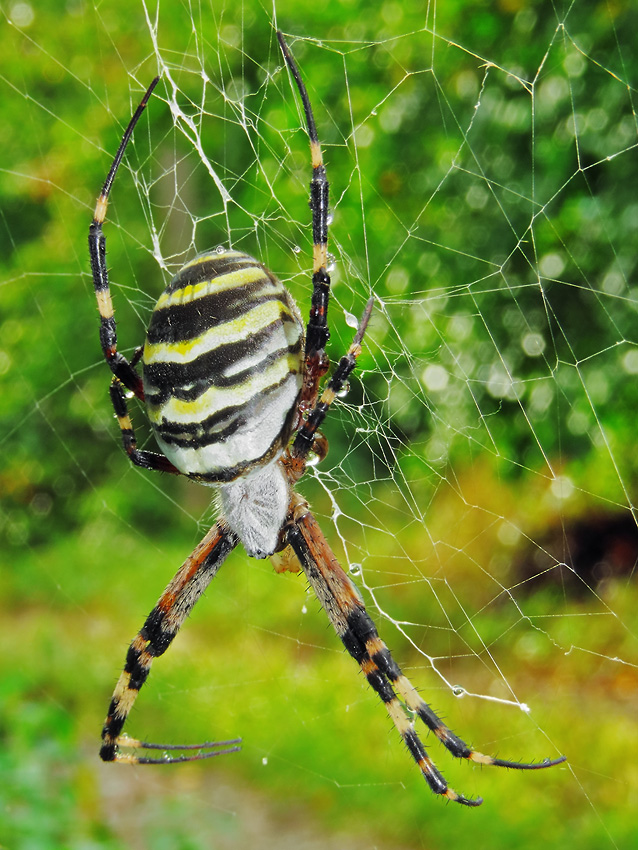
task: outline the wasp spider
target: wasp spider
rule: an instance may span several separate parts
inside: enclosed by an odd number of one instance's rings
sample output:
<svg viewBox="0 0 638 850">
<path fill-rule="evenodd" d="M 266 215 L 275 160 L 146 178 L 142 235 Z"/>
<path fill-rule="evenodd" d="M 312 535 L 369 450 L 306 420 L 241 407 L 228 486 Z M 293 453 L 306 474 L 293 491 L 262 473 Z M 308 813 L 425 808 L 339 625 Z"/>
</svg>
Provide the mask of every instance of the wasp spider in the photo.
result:
<svg viewBox="0 0 638 850">
<path fill-rule="evenodd" d="M 329 335 L 327 316 L 330 288 L 327 258 L 328 216 L 328 184 L 310 102 L 301 76 L 282 34 L 278 33 L 279 44 L 301 97 L 310 143 L 312 166 L 310 197 L 314 249 L 310 315 L 305 330 L 294 300 L 276 277 L 258 261 L 240 251 L 219 249 L 203 253 L 185 265 L 167 287 L 154 308 L 144 347 L 129 361 L 117 350 L 116 329 L 107 273 L 103 227 L 110 190 L 130 137 L 159 79 L 153 81 L 129 123 L 99 197 L 89 232 L 91 268 L 100 316 L 100 342 L 113 376 L 110 391 L 126 454 L 135 466 L 184 476 L 215 487 L 221 517 L 180 568 L 132 642 L 102 730 L 101 759 L 136 764 L 166 764 L 205 758 L 239 750 L 240 739 L 183 746 L 153 744 L 128 737 L 122 729 L 155 658 L 163 654 L 229 553 L 240 543 L 251 557 L 280 559 L 286 569 L 303 570 L 340 639 L 384 704 L 389 715 L 433 792 L 465 805 L 478 806 L 482 800 L 465 797 L 451 789 L 426 752 L 411 718 L 419 718 L 454 756 L 477 763 L 520 769 L 543 768 L 563 762 L 563 757 L 531 764 L 490 757 L 474 751 L 445 726 L 406 678 L 378 634 L 354 584 L 337 561 L 308 506 L 295 490 L 311 452 L 322 456 L 328 449 L 317 431 L 356 364 L 373 303 L 369 301 L 350 349 L 341 359 L 321 396 L 318 385 L 330 366 L 325 350 Z M 127 394 L 143 401 L 161 453 L 139 450 L 127 407 Z M 138 754 L 147 750 L 199 751 L 158 757 Z M 141 358 L 142 377 L 135 368 Z"/>
</svg>

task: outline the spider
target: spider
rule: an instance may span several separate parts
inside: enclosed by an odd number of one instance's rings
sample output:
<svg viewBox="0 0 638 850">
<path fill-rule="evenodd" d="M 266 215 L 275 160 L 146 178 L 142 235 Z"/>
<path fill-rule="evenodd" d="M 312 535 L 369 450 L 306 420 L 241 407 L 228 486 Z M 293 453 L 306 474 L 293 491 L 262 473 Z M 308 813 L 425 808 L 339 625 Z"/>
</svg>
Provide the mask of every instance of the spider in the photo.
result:
<svg viewBox="0 0 638 850">
<path fill-rule="evenodd" d="M 327 255 L 328 223 L 328 183 L 310 101 L 303 80 L 282 33 L 277 33 L 279 44 L 302 101 L 311 154 L 310 203 L 314 244 L 311 307 L 305 330 L 295 302 L 277 278 L 258 261 L 240 251 L 218 249 L 202 253 L 186 264 L 168 285 L 153 310 L 144 346 L 129 361 L 117 348 L 116 328 L 106 266 L 106 243 L 103 229 L 110 191 L 126 147 L 159 79 L 154 78 L 128 125 L 99 196 L 89 232 L 90 263 L 100 318 L 100 338 L 103 354 L 113 374 L 110 393 L 126 454 L 135 466 L 186 477 L 214 487 L 221 519 L 210 529 L 168 585 L 131 644 L 104 723 L 100 755 L 103 760 L 137 764 L 168 764 L 207 758 L 240 750 L 241 739 L 181 746 L 146 743 L 122 733 L 125 722 L 155 658 L 163 654 L 230 552 L 241 542 L 249 557 L 273 559 L 276 568 L 303 571 L 341 641 L 385 706 L 392 721 L 433 793 L 468 806 L 479 806 L 482 798 L 469 798 L 452 790 L 429 756 L 413 724 L 417 716 L 454 756 L 476 763 L 524 770 L 544 768 L 564 762 L 564 756 L 530 764 L 486 756 L 470 748 L 442 722 L 410 683 L 379 636 L 355 585 L 339 564 L 305 500 L 294 491 L 312 453 L 322 459 L 328 447 L 318 430 L 356 365 L 374 302 L 369 299 L 352 343 L 320 395 L 319 384 L 330 368 L 325 349 L 329 336 L 327 317 L 330 289 Z M 160 452 L 139 450 L 128 409 L 127 395 L 144 403 Z M 143 754 L 150 750 L 166 750 L 160 758 Z M 142 377 L 135 367 L 142 361 Z"/>
</svg>

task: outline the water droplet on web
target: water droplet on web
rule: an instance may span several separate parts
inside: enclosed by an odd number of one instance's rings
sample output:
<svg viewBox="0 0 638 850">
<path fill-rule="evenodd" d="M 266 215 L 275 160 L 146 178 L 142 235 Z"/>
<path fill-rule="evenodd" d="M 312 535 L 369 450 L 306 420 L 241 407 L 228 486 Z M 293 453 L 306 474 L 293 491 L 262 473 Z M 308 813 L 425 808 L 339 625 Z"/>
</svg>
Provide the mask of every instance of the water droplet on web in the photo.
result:
<svg viewBox="0 0 638 850">
<path fill-rule="evenodd" d="M 467 692 L 465 688 L 457 685 L 452 687 L 452 691 L 453 695 L 457 697 L 461 697 L 466 696 Z"/>
<path fill-rule="evenodd" d="M 333 223 L 334 215 L 332 209 L 329 209 L 328 211 L 326 220 L 328 225 L 330 225 Z"/>
<path fill-rule="evenodd" d="M 293 253 L 298 254 L 302 253 L 301 252 L 301 247 L 297 245 L 294 245 L 292 249 Z"/>
<path fill-rule="evenodd" d="M 223 254 L 225 251 L 225 247 L 222 245 L 218 245 L 215 250 L 217 254 Z"/>
<path fill-rule="evenodd" d="M 327 271 L 330 272 L 334 271 L 336 267 L 336 259 L 334 255 L 328 252 L 327 257 Z"/>
<path fill-rule="evenodd" d="M 340 391 L 336 393 L 336 397 L 341 398 L 345 397 L 348 393 L 350 388 L 350 385 L 348 381 L 346 381 Z"/>
<path fill-rule="evenodd" d="M 262 760 L 262 765 L 266 766 L 268 763 L 268 757 L 263 757 Z"/>
<path fill-rule="evenodd" d="M 349 312 L 345 311 L 344 314 L 345 321 L 348 327 L 352 328 L 356 330 L 359 326 L 359 319 L 353 314 Z"/>
<path fill-rule="evenodd" d="M 349 571 L 351 575 L 361 575 L 362 571 L 362 565 L 359 563 L 352 563 L 351 565 L 350 563 Z"/>
<path fill-rule="evenodd" d="M 562 475 L 557 475 L 550 485 L 550 491 L 554 497 L 560 500 L 566 500 L 573 494 L 575 487 L 573 482 L 570 477 Z"/>
</svg>

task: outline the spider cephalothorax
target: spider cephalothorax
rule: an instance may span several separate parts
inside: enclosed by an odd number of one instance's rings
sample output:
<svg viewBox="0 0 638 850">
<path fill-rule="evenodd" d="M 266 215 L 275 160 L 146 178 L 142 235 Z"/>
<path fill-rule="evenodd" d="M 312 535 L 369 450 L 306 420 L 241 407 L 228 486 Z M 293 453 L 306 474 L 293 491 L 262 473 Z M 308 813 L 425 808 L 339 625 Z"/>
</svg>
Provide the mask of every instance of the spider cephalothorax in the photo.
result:
<svg viewBox="0 0 638 850">
<path fill-rule="evenodd" d="M 563 757 L 532 764 L 497 759 L 472 750 L 439 719 L 405 677 L 380 638 L 354 584 L 339 565 L 308 506 L 294 489 L 304 472 L 310 451 L 323 456 L 326 450 L 318 429 L 356 364 L 374 301 L 369 300 L 351 347 L 340 361 L 320 397 L 318 384 L 329 368 L 325 348 L 329 336 L 327 314 L 330 290 L 327 256 L 328 220 L 328 184 L 310 102 L 303 81 L 281 32 L 278 41 L 302 99 L 313 162 L 310 195 L 314 250 L 310 317 L 305 329 L 294 300 L 276 277 L 255 259 L 239 251 L 219 249 L 202 253 L 184 266 L 167 287 L 154 308 L 143 349 L 130 362 L 118 351 L 114 316 L 108 280 L 103 225 L 112 184 L 130 137 L 159 79 L 153 80 L 126 130 L 99 197 L 89 232 L 91 267 L 101 321 L 100 338 L 104 355 L 113 373 L 111 397 L 128 457 L 136 466 L 185 476 L 215 487 L 221 517 L 183 564 L 133 641 L 111 701 L 102 734 L 101 756 L 105 761 L 164 764 L 207 758 L 239 749 L 240 739 L 183 746 L 153 744 L 128 737 L 121 731 L 154 658 L 164 653 L 228 554 L 241 542 L 249 555 L 262 559 L 285 550 L 286 569 L 303 570 L 342 642 L 385 705 L 392 720 L 433 792 L 468 806 L 481 803 L 454 792 L 431 761 L 409 717 L 416 714 L 454 756 L 482 764 L 534 770 L 563 762 Z M 161 454 L 138 449 L 127 405 L 127 393 L 144 402 Z M 134 755 L 137 750 L 199 750 L 198 754 L 154 757 Z M 135 367 L 142 357 L 142 378 Z"/>
</svg>

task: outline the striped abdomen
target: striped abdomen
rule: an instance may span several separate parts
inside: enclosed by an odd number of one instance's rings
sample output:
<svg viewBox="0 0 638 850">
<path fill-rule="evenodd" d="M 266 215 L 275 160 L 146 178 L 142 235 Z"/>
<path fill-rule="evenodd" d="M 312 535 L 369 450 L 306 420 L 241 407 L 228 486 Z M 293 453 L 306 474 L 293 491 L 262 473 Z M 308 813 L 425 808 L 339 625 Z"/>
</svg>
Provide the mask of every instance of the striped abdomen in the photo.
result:
<svg viewBox="0 0 638 850">
<path fill-rule="evenodd" d="M 230 481 L 275 457 L 288 442 L 293 424 L 294 410 L 302 386 L 303 328 L 296 306 L 284 286 L 261 263 L 239 251 L 210 251 L 187 263 L 170 283 L 156 304 L 152 315 L 143 355 L 143 379 L 148 414 L 161 450 L 182 473 L 209 483 Z"/>
</svg>

